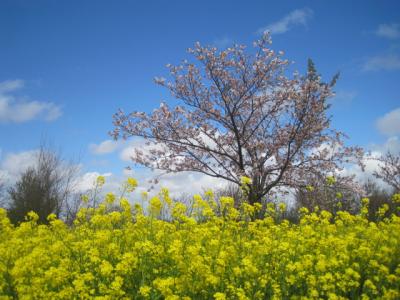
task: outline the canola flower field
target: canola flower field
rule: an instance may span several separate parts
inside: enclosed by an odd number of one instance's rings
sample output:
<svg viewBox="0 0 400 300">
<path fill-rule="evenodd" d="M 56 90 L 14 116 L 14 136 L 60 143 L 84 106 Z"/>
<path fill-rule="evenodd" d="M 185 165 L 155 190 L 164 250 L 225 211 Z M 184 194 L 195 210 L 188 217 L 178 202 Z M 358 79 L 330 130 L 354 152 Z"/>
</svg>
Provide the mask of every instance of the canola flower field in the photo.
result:
<svg viewBox="0 0 400 300">
<path fill-rule="evenodd" d="M 338 212 L 335 216 L 325 211 L 311 213 L 304 209 L 299 224 L 293 224 L 279 218 L 285 209 L 284 205 L 269 205 L 261 218 L 254 218 L 261 210 L 261 205 L 252 206 L 245 204 L 235 209 L 232 197 L 223 197 L 216 201 L 211 191 L 203 197 L 195 196 L 193 206 L 190 210 L 182 203 L 172 201 L 167 190 L 163 189 L 159 196 L 149 199 L 146 205 L 131 205 L 127 199 L 108 194 L 98 208 L 85 207 L 80 210 L 73 226 L 68 226 L 50 214 L 48 225 L 39 225 L 37 213 L 29 213 L 26 221 L 16 226 L 11 225 L 4 210 L 0 209 L 0 299 L 253 299 L 400 299 L 400 218 L 394 215 L 384 218 L 385 208 L 380 211 L 382 218 L 377 222 L 369 222 L 366 217 L 368 208 L 368 199 L 364 199 L 360 215 L 352 215 L 346 212 Z M 132 191 L 136 184 L 132 179 L 130 183 Z M 168 218 L 159 218 L 169 210 Z"/>
</svg>

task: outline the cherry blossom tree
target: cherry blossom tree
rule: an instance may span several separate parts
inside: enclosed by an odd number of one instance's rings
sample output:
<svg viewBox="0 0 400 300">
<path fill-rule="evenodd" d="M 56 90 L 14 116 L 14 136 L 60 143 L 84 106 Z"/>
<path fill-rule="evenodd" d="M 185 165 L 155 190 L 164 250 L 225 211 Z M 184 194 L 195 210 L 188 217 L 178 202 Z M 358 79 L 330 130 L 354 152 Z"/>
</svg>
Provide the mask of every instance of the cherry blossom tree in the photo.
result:
<svg viewBox="0 0 400 300">
<path fill-rule="evenodd" d="M 249 198 L 250 203 L 258 202 L 271 192 L 282 187 L 294 187 L 306 184 L 303 179 L 307 173 L 326 173 L 333 170 L 339 170 L 342 163 L 355 160 L 360 161 L 362 150 L 357 147 L 345 147 L 343 143 L 344 134 L 331 128 L 327 99 L 334 95 L 332 89 L 337 79 L 337 75 L 328 83 L 323 82 L 315 69 L 313 62 L 309 60 L 306 75 L 300 75 L 297 71 L 289 78 L 287 74 L 289 61 L 283 58 L 283 52 L 276 52 L 270 48 L 271 41 L 268 33 L 254 43 L 254 49 L 248 50 L 244 45 L 236 45 L 221 51 L 214 47 L 204 47 L 197 42 L 193 48 L 187 51 L 194 56 L 194 63 L 185 60 L 179 65 L 168 65 L 171 79 L 155 78 L 156 83 L 167 88 L 180 104 L 172 108 L 164 102 L 151 113 L 139 112 L 124 113 L 121 109 L 114 116 L 114 130 L 110 133 L 115 139 L 135 137 L 146 139 L 146 147 L 134 151 L 132 158 L 135 163 L 168 172 L 195 171 L 240 185 L 242 176 L 251 178 Z"/>
<path fill-rule="evenodd" d="M 318 209 L 329 211 L 334 214 L 338 211 L 348 211 L 354 214 L 359 211 L 361 197 L 365 192 L 363 187 L 357 184 L 354 179 L 355 175 L 347 176 L 338 174 L 335 176 L 325 176 L 317 174 L 309 174 L 307 179 L 308 185 L 304 187 L 300 187 L 296 188 L 296 207 L 298 208 L 305 207 L 311 211 Z"/>
<path fill-rule="evenodd" d="M 381 163 L 378 170 L 373 173 L 374 176 L 382 180 L 389 185 L 394 188 L 395 192 L 400 192 L 400 152 L 397 156 L 393 153 L 389 152 L 384 155 L 378 159 Z"/>
</svg>

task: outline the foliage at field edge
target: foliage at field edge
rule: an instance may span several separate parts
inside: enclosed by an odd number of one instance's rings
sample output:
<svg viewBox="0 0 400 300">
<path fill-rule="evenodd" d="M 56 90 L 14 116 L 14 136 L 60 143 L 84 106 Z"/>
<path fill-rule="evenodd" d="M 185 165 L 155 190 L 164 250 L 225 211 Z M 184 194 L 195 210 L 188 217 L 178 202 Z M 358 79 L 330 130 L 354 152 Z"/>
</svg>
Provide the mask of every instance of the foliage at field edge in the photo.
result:
<svg viewBox="0 0 400 300">
<path fill-rule="evenodd" d="M 363 199 L 363 207 L 357 216 L 340 210 L 335 216 L 326 211 L 316 211 L 311 213 L 306 209 L 301 210 L 302 217 L 299 224 L 293 224 L 282 218 L 285 212 L 285 204 L 269 204 L 264 211 L 260 204 L 250 205 L 245 203 L 235 208 L 233 199 L 228 197 L 215 198 L 211 190 L 203 197 L 195 196 L 191 211 L 182 203 L 172 201 L 167 190 L 163 189 L 158 196 L 149 199 L 143 194 L 144 205 L 131 205 L 127 198 L 109 193 L 98 208 L 87 206 L 81 209 L 71 228 L 53 215 L 48 216 L 49 225 L 38 225 L 38 214 L 30 212 L 25 221 L 17 226 L 11 224 L 4 209 L 0 209 L 0 299 L 228 299 L 400 299 L 400 217 L 395 215 L 387 216 L 387 205 L 378 210 L 378 222 L 368 222 L 368 199 Z M 134 191 L 137 182 L 131 179 L 126 184 L 126 192 Z M 393 202 L 399 204 L 400 195 L 394 195 Z"/>
</svg>

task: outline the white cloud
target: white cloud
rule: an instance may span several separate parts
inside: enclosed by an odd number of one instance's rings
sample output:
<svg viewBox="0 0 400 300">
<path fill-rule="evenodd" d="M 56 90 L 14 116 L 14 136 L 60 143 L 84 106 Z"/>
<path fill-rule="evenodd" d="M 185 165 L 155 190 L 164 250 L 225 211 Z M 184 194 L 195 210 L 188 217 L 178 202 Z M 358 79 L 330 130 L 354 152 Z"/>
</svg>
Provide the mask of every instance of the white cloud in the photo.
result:
<svg viewBox="0 0 400 300">
<path fill-rule="evenodd" d="M 376 123 L 377 127 L 382 134 L 390 136 L 396 135 L 400 135 L 400 108 L 397 108 L 384 115 L 384 116 L 378 119 Z"/>
<path fill-rule="evenodd" d="M 344 170 L 345 175 L 350 175 L 354 174 L 360 182 L 364 182 L 369 179 L 371 179 L 379 184 L 379 186 L 385 189 L 389 189 L 389 186 L 381 180 L 374 177 L 373 175 L 374 171 L 378 171 L 380 163 L 376 158 L 378 158 L 388 152 L 396 153 L 400 153 L 400 138 L 397 136 L 391 136 L 382 144 L 371 144 L 368 148 L 372 151 L 368 154 L 364 156 L 363 162 L 365 165 L 365 171 L 363 172 L 359 166 L 354 165 L 351 167 Z M 393 135 L 400 134 L 400 107 L 388 113 L 381 118 L 377 122 L 377 127 L 383 134 L 388 135 Z"/>
<path fill-rule="evenodd" d="M 232 44 L 233 44 L 233 40 L 230 38 L 225 36 L 225 37 L 218 38 L 213 41 L 212 44 L 216 47 L 220 49 L 226 48 Z"/>
<path fill-rule="evenodd" d="M 153 172 L 146 168 L 142 168 L 137 171 L 136 169 L 132 170 L 124 170 L 123 172 L 124 176 L 132 176 L 139 180 L 140 186 L 146 190 L 151 187 L 149 180 L 160 177 L 159 183 L 154 187 L 154 191 L 158 190 L 162 187 L 168 188 L 172 196 L 178 196 L 181 194 L 194 194 L 203 192 L 204 189 L 213 188 L 213 189 L 225 186 L 228 182 L 222 179 L 218 179 L 198 172 L 182 172 L 166 174 L 162 171 L 157 170 Z M 144 139 L 133 139 L 120 151 L 120 159 L 127 162 L 132 162 L 131 158 L 135 148 L 138 148 L 145 153 L 151 148 L 162 147 L 159 145 L 153 145 L 147 146 Z M 206 139 L 205 142 L 212 143 Z"/>
<path fill-rule="evenodd" d="M 114 185 L 113 181 L 109 180 L 109 179 L 112 175 L 112 173 L 87 172 L 78 177 L 76 181 L 73 185 L 74 187 L 74 191 L 79 193 L 83 193 L 88 190 L 93 189 L 96 183 L 96 179 L 100 176 L 102 176 L 106 177 L 106 184 L 108 184 L 104 187 L 107 188 Z"/>
<path fill-rule="evenodd" d="M 62 116 L 62 112 L 61 107 L 56 105 L 53 103 L 43 103 L 46 105 L 42 105 L 42 110 L 44 113 L 44 120 L 50 122 L 55 120 Z"/>
<path fill-rule="evenodd" d="M 101 200 L 107 192 L 112 192 L 118 196 L 121 195 L 123 182 L 129 177 L 133 177 L 138 180 L 139 186 L 132 194 L 124 194 L 132 203 L 141 201 L 141 193 L 150 189 L 152 185 L 149 181 L 157 177 L 159 181 L 150 192 L 150 197 L 157 194 L 163 187 L 168 188 L 170 195 L 178 200 L 185 200 L 178 197 L 184 195 L 193 195 L 197 193 L 201 193 L 206 189 L 210 188 L 214 189 L 223 187 L 228 183 L 221 179 L 216 179 L 199 173 L 191 172 L 181 172 L 173 174 L 167 174 L 160 176 L 162 171 L 151 171 L 147 169 L 140 169 L 139 171 L 131 170 L 123 170 L 120 175 L 111 173 L 101 173 L 96 171 L 92 171 L 79 174 L 72 184 L 73 191 L 80 194 L 91 190 L 95 187 L 98 176 L 102 176 L 106 177 L 104 186 L 98 192 L 97 199 Z M 15 183 L 22 172 L 33 165 L 34 157 L 38 152 L 34 150 L 17 153 L 8 153 L 0 164 L 0 178 L 4 179 L 7 185 L 11 185 Z"/>
<path fill-rule="evenodd" d="M 354 91 L 339 90 L 339 92 L 338 90 L 333 98 L 333 100 L 343 101 L 346 102 L 350 102 L 356 98 L 358 92 Z"/>
<path fill-rule="evenodd" d="M 392 136 L 387 139 L 384 144 L 372 144 L 370 147 L 373 152 L 383 154 L 388 152 L 395 153 L 400 153 L 400 141 L 399 137 L 395 136 Z"/>
<path fill-rule="evenodd" d="M 135 149 L 139 149 L 141 151 L 145 154 L 148 153 L 149 150 L 154 149 L 159 149 L 159 150 L 163 149 L 163 145 L 161 144 L 156 144 L 146 145 L 146 140 L 141 138 L 134 138 L 129 142 L 127 143 L 120 153 L 120 159 L 127 162 L 132 162 L 131 158 L 135 152 Z"/>
<path fill-rule="evenodd" d="M 24 81 L 20 80 L 7 80 L 9 81 L 0 82 L 0 122 L 10 122 L 21 123 L 36 119 L 41 119 L 47 121 L 52 121 L 60 117 L 62 113 L 61 108 L 52 102 L 45 102 L 30 100 L 25 97 L 16 96 L 11 93 L 18 91 L 24 87 Z"/>
<path fill-rule="evenodd" d="M 4 94 L 7 93 L 23 88 L 24 84 L 24 81 L 20 80 L 16 79 L 18 80 L 9 80 L 1 82 L 0 83 L 0 94 Z"/>
<path fill-rule="evenodd" d="M 353 165 L 350 167 L 345 168 L 342 172 L 343 175 L 355 175 L 356 179 L 361 183 L 365 182 L 370 179 L 377 183 L 380 187 L 389 190 L 390 186 L 381 180 L 373 176 L 374 171 L 379 171 L 379 167 L 380 163 L 377 159 L 389 151 L 392 153 L 400 153 L 400 139 L 397 137 L 390 137 L 382 144 L 373 144 L 368 147 L 371 151 L 370 153 L 365 155 L 363 162 L 365 166 L 364 172 L 358 165 Z"/>
<path fill-rule="evenodd" d="M 132 140 L 129 144 L 122 149 L 119 155 L 120 159 L 126 162 L 132 162 L 132 161 L 131 157 L 133 156 L 135 149 L 135 148 L 139 148 L 142 150 L 144 150 L 145 143 L 143 139 L 142 141 L 136 140 Z"/>
<path fill-rule="evenodd" d="M 37 150 L 31 150 L 29 151 L 25 151 L 17 153 L 7 153 L 0 163 L 0 171 L 5 179 L 5 181 L 11 184 L 15 182 L 21 173 L 30 167 L 34 166 L 36 160 L 34 159 L 37 154 Z"/>
<path fill-rule="evenodd" d="M 280 20 L 259 29 L 257 33 L 262 33 L 267 30 L 274 34 L 281 34 L 286 32 L 290 30 L 293 26 L 298 25 L 306 26 L 308 21 L 313 15 L 313 11 L 307 7 L 302 9 L 297 9 L 291 12 Z"/>
<path fill-rule="evenodd" d="M 107 140 L 106 140 L 98 144 L 90 144 L 89 146 L 89 150 L 94 154 L 100 155 L 105 154 L 111 153 L 118 149 L 121 144 L 119 141 Z"/>
<path fill-rule="evenodd" d="M 138 186 L 133 193 L 125 193 L 124 196 L 132 203 L 141 203 L 145 206 L 147 204 L 142 202 L 142 192 L 149 191 L 149 198 L 158 194 L 163 187 L 167 188 L 171 196 L 178 201 L 188 200 L 186 196 L 191 196 L 202 193 L 207 189 L 212 189 L 221 188 L 226 185 L 226 181 L 213 178 L 202 174 L 191 172 L 182 172 L 174 174 L 166 174 L 158 178 L 160 182 L 150 189 L 152 185 L 149 180 L 159 176 L 161 171 L 152 172 L 148 170 L 142 170 L 138 173 L 132 172 L 119 174 L 104 173 L 102 174 L 96 171 L 84 173 L 79 178 L 78 183 L 75 187 L 75 191 L 79 193 L 84 193 L 94 188 L 97 177 L 101 175 L 106 177 L 104 186 L 98 192 L 97 199 L 102 199 L 106 193 L 111 192 L 118 196 L 122 194 L 122 187 L 125 180 L 129 177 L 135 178 L 138 182 Z M 183 195 L 186 199 L 181 199 Z"/>
<path fill-rule="evenodd" d="M 0 161 L 0 178 L 7 186 L 11 186 L 17 182 L 22 173 L 30 167 L 34 167 L 37 161 L 36 157 L 39 150 L 30 150 L 16 153 L 7 153 Z M 78 164 L 78 173 L 72 185 L 74 191 L 80 193 L 84 192 L 93 188 L 97 177 L 101 175 L 107 177 L 106 183 L 105 187 L 106 191 L 116 191 L 120 187 L 120 183 L 115 180 L 108 180 L 112 177 L 112 173 L 87 172 L 83 173 L 81 172 L 82 166 Z"/>
<path fill-rule="evenodd" d="M 369 58 L 364 64 L 362 70 L 365 71 L 371 71 L 388 70 L 386 71 L 396 70 L 400 69 L 400 57 L 397 55 L 393 54 L 390 54 L 386 55 L 381 55 Z"/>
<path fill-rule="evenodd" d="M 124 168 L 122 172 L 124 176 L 129 177 L 135 176 L 134 175 L 134 171 L 130 168 Z"/>
<path fill-rule="evenodd" d="M 168 188 L 172 195 L 177 196 L 181 194 L 188 194 L 192 195 L 198 193 L 202 193 L 206 189 L 213 189 L 220 188 L 224 187 L 227 183 L 227 181 L 199 173 L 193 172 L 181 172 L 177 173 L 173 173 L 162 176 L 158 185 L 160 187 L 164 187 Z"/>
<path fill-rule="evenodd" d="M 364 171 L 362 170 L 360 166 L 356 165 L 352 165 L 352 166 L 346 168 L 340 172 L 342 176 L 343 175 L 347 176 L 351 175 L 355 175 L 356 180 L 357 180 L 362 183 L 364 183 L 369 179 L 370 179 L 377 182 L 381 187 L 387 187 L 382 181 L 377 179 L 373 176 L 373 172 L 378 170 L 379 166 L 379 162 L 375 159 L 382 155 L 382 153 L 377 151 L 373 151 L 373 152 L 365 156 L 362 161 L 365 166 Z"/>
<path fill-rule="evenodd" d="M 376 35 L 380 37 L 391 39 L 395 39 L 400 38 L 400 24 L 397 24 L 393 23 L 391 24 L 380 24 L 378 28 L 375 32 Z"/>
</svg>

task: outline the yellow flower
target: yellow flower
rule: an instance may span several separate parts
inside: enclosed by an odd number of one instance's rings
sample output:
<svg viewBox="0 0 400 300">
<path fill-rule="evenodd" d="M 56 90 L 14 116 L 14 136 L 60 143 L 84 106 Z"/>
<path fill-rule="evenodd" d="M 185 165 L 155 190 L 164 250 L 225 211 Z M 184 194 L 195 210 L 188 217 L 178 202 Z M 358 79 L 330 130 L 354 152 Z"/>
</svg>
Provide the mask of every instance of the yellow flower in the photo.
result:
<svg viewBox="0 0 400 300">
<path fill-rule="evenodd" d="M 102 262 L 100 266 L 100 273 L 104 276 L 109 276 L 113 270 L 113 266 L 107 261 L 106 260 L 102 261 Z"/>
<path fill-rule="evenodd" d="M 150 296 L 151 288 L 151 287 L 144 285 L 146 286 L 141 286 L 139 290 L 139 292 L 142 296 L 146 298 Z"/>
<path fill-rule="evenodd" d="M 397 193 L 392 196 L 392 201 L 395 203 L 399 203 L 400 205 L 400 193 Z"/>
<path fill-rule="evenodd" d="M 388 204 L 383 204 L 378 210 L 377 215 L 380 217 L 384 217 L 384 216 L 389 209 L 389 208 Z"/>
<path fill-rule="evenodd" d="M 129 177 L 126 182 L 127 191 L 129 192 L 133 192 L 136 188 L 138 185 L 137 180 L 133 178 Z"/>
<path fill-rule="evenodd" d="M 120 201 L 120 205 L 123 209 L 123 210 L 127 212 L 130 211 L 131 207 L 130 203 L 129 202 L 126 198 L 122 198 Z"/>
<path fill-rule="evenodd" d="M 171 206 L 172 204 L 172 200 L 169 195 L 169 190 L 165 188 L 161 188 L 163 189 L 161 190 L 160 194 L 162 198 L 168 206 Z"/>
<path fill-rule="evenodd" d="M 366 280 L 365 280 L 364 284 L 364 288 L 368 289 L 372 291 L 376 291 L 377 288 L 376 287 L 373 282 L 369 279 L 368 279 Z"/>
<path fill-rule="evenodd" d="M 221 197 L 220 200 L 222 209 L 229 208 L 229 207 L 233 207 L 234 203 L 234 199 L 231 197 Z"/>
<path fill-rule="evenodd" d="M 254 206 L 255 211 L 257 211 L 257 212 L 262 210 L 262 204 L 260 203 L 256 203 L 252 206 Z"/>
<path fill-rule="evenodd" d="M 314 187 L 310 185 L 308 185 L 307 184 L 306 189 L 308 192 L 313 192 L 314 191 Z"/>
<path fill-rule="evenodd" d="M 334 176 L 327 176 L 326 179 L 326 183 L 330 186 L 334 185 L 336 182 L 336 180 Z"/>
<path fill-rule="evenodd" d="M 211 193 L 203 198 L 199 195 L 194 196 L 194 203 L 187 206 L 178 202 L 167 205 L 168 193 L 164 190 L 145 204 L 149 214 L 144 213 L 137 203 L 133 215 L 128 199 L 121 198 L 121 209 L 112 209 L 106 204 L 114 201 L 114 194 L 107 194 L 105 201 L 96 208 L 83 206 L 71 227 L 53 215 L 48 215 L 49 225 L 36 225 L 40 215 L 29 212 L 24 223 L 12 225 L 5 210 L 0 208 L 0 298 L 11 299 L 16 292 L 21 299 L 156 299 L 184 300 L 200 299 L 343 299 L 349 295 L 358 299 L 400 299 L 398 288 L 400 276 L 396 253 L 400 240 L 400 217 L 396 215 L 370 223 L 363 215 L 354 215 L 346 211 L 333 213 L 323 210 L 311 213 L 306 209 L 301 209 L 300 222 L 293 223 L 278 217 L 284 208 L 282 204 L 269 203 L 265 205 L 267 213 L 264 218 L 254 220 L 248 216 L 263 208 L 261 204 L 252 206 L 246 203 L 237 210 L 231 197 L 222 197 L 216 201 Z M 382 214 L 389 209 L 387 204 L 380 209 Z"/>
<path fill-rule="evenodd" d="M 226 295 L 224 293 L 218 292 L 213 295 L 213 296 L 215 300 L 226 300 Z"/>
<path fill-rule="evenodd" d="M 299 213 L 305 215 L 303 214 L 308 214 L 309 212 L 309 211 L 306 207 L 302 207 L 299 209 Z"/>
<path fill-rule="evenodd" d="M 244 176 L 243 176 L 239 179 L 241 179 L 241 184 L 244 185 L 251 185 L 252 183 L 252 182 L 251 178 Z"/>
<path fill-rule="evenodd" d="M 101 175 L 99 176 L 98 176 L 96 180 L 96 184 L 101 187 L 102 186 L 105 184 L 105 177 Z"/>
<path fill-rule="evenodd" d="M 161 200 L 157 197 L 152 197 L 154 198 L 150 199 L 150 213 L 154 216 L 156 216 L 160 214 L 162 208 L 162 204 Z"/>
<path fill-rule="evenodd" d="M 365 206 L 369 204 L 369 198 L 363 198 L 361 199 L 362 205 L 364 205 Z"/>
<path fill-rule="evenodd" d="M 88 203 L 89 199 L 89 196 L 87 195 L 81 195 L 81 201 L 85 203 Z"/>
<path fill-rule="evenodd" d="M 47 218 L 48 221 L 52 221 L 56 220 L 57 217 L 56 216 L 53 212 L 52 214 L 49 214 Z"/>
<path fill-rule="evenodd" d="M 172 217 L 176 219 L 180 219 L 180 218 L 184 217 L 187 209 L 187 207 L 182 203 L 176 202 L 172 210 Z"/>
<path fill-rule="evenodd" d="M 32 211 L 31 211 L 27 213 L 26 220 L 29 221 L 37 222 L 39 220 L 39 216 L 36 212 Z"/>
<path fill-rule="evenodd" d="M 107 193 L 105 197 L 105 200 L 107 204 L 111 204 L 114 203 L 116 197 L 115 196 L 113 193 Z"/>
</svg>

